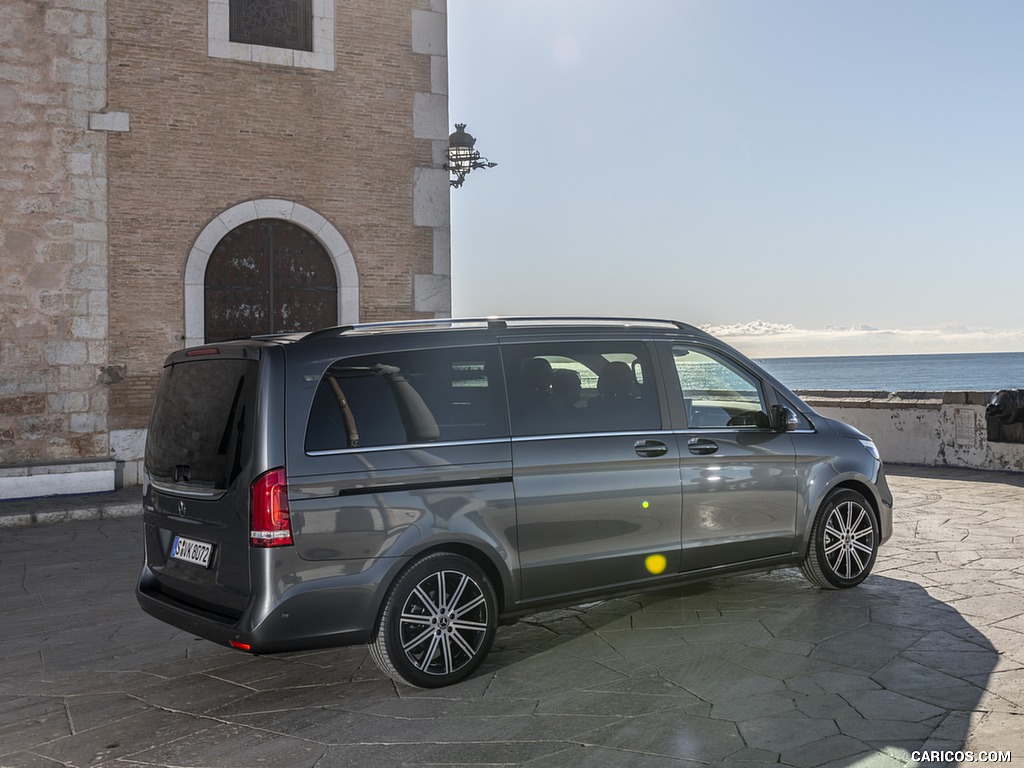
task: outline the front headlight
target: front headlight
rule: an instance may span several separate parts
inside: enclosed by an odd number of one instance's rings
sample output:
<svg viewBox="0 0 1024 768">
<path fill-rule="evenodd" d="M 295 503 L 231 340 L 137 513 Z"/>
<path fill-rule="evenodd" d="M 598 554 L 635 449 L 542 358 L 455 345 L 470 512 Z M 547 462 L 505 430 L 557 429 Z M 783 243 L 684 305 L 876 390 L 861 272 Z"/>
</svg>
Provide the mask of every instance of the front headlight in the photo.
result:
<svg viewBox="0 0 1024 768">
<path fill-rule="evenodd" d="M 876 461 L 881 461 L 880 454 L 874 442 L 869 439 L 861 439 L 859 441 Z"/>
</svg>

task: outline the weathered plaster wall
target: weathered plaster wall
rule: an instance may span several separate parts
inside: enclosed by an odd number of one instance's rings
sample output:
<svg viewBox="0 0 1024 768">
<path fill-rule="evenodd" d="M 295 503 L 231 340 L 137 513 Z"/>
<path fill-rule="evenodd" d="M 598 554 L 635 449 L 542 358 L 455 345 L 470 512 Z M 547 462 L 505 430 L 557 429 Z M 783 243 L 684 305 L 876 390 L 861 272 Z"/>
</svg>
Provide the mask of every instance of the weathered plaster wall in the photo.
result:
<svg viewBox="0 0 1024 768">
<path fill-rule="evenodd" d="M 1024 444 L 991 442 L 987 438 L 985 408 L 992 394 L 986 392 L 909 393 L 859 392 L 802 392 L 804 399 L 821 414 L 849 423 L 872 437 L 886 462 L 936 466 L 950 466 L 997 470 L 1024 471 Z"/>
</svg>

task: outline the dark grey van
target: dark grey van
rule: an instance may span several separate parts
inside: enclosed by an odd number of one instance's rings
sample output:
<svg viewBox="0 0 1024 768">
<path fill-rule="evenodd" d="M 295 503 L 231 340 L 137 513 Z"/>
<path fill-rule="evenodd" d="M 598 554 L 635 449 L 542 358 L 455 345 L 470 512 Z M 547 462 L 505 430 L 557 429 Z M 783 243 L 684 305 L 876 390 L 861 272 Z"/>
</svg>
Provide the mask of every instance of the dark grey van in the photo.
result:
<svg viewBox="0 0 1024 768">
<path fill-rule="evenodd" d="M 546 606 L 575 603 L 743 570 L 799 565 L 806 577 L 822 588 L 849 588 L 865 580 L 892 528 L 892 500 L 875 445 L 864 434 L 815 412 L 754 363 L 702 331 L 682 323 L 646 319 L 493 318 L 370 324 L 207 345 L 175 352 L 165 362 L 152 413 L 145 458 L 145 561 L 136 593 L 142 607 L 154 617 L 213 641 L 256 654 L 364 643 L 386 674 L 412 685 L 436 688 L 469 676 L 487 653 L 499 623 Z"/>
</svg>

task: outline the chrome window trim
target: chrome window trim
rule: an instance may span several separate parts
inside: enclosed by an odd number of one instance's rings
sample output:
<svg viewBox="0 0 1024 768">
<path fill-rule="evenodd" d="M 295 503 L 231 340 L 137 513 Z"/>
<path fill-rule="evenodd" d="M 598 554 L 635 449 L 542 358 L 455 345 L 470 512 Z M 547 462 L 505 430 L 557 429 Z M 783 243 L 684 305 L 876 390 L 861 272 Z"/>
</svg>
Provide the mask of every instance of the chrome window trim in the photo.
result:
<svg viewBox="0 0 1024 768">
<path fill-rule="evenodd" d="M 737 434 L 748 434 L 755 431 L 767 434 L 817 434 L 817 430 L 813 429 L 803 429 L 778 431 L 763 427 L 756 427 L 752 426 L 744 428 L 735 427 L 689 427 L 673 430 L 673 434 L 680 435 L 694 435 L 705 434 L 708 432 L 731 432 Z"/>
<path fill-rule="evenodd" d="M 304 455 L 314 457 L 346 454 L 435 448 L 440 447 L 451 447 L 537 441 L 559 439 L 574 439 L 606 437 L 671 436 L 677 432 L 658 428 L 653 430 L 639 430 L 600 432 L 560 433 L 537 435 L 528 435 L 474 440 L 408 443 L 379 446 L 344 448 L 308 452 Z"/>
<path fill-rule="evenodd" d="M 441 441 L 414 443 L 399 443 L 380 446 L 374 446 L 331 449 L 305 452 L 305 456 L 324 456 L 354 453 L 362 453 L 417 449 L 426 449 L 440 447 L 450 447 L 507 443 L 511 438 L 506 437 L 502 438 L 495 438 L 453 441 Z"/>
<path fill-rule="evenodd" d="M 599 432 L 583 432 L 557 433 L 537 435 L 521 435 L 512 437 L 512 442 L 531 442 L 558 439 L 574 439 L 610 437 L 616 436 L 623 437 L 645 437 L 654 435 L 667 436 L 674 434 L 673 430 L 657 429 L 648 430 L 609 431 Z"/>
</svg>

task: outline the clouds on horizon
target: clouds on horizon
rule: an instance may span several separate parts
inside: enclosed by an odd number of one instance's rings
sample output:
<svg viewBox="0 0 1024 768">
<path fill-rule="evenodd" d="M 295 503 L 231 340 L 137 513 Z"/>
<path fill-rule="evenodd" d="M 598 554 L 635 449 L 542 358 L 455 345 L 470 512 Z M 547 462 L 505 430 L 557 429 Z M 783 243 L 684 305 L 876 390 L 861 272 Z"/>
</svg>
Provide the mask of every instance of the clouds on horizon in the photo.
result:
<svg viewBox="0 0 1024 768">
<path fill-rule="evenodd" d="M 1024 351 L 1024 330 L 1003 331 L 955 325 L 936 329 L 898 330 L 861 326 L 815 330 L 757 320 L 749 323 L 701 327 L 707 331 L 734 346 L 748 356 L 757 357 L 841 356 L 848 355 L 897 354 L 937 354 L 983 352 L 1007 352 Z"/>
</svg>

